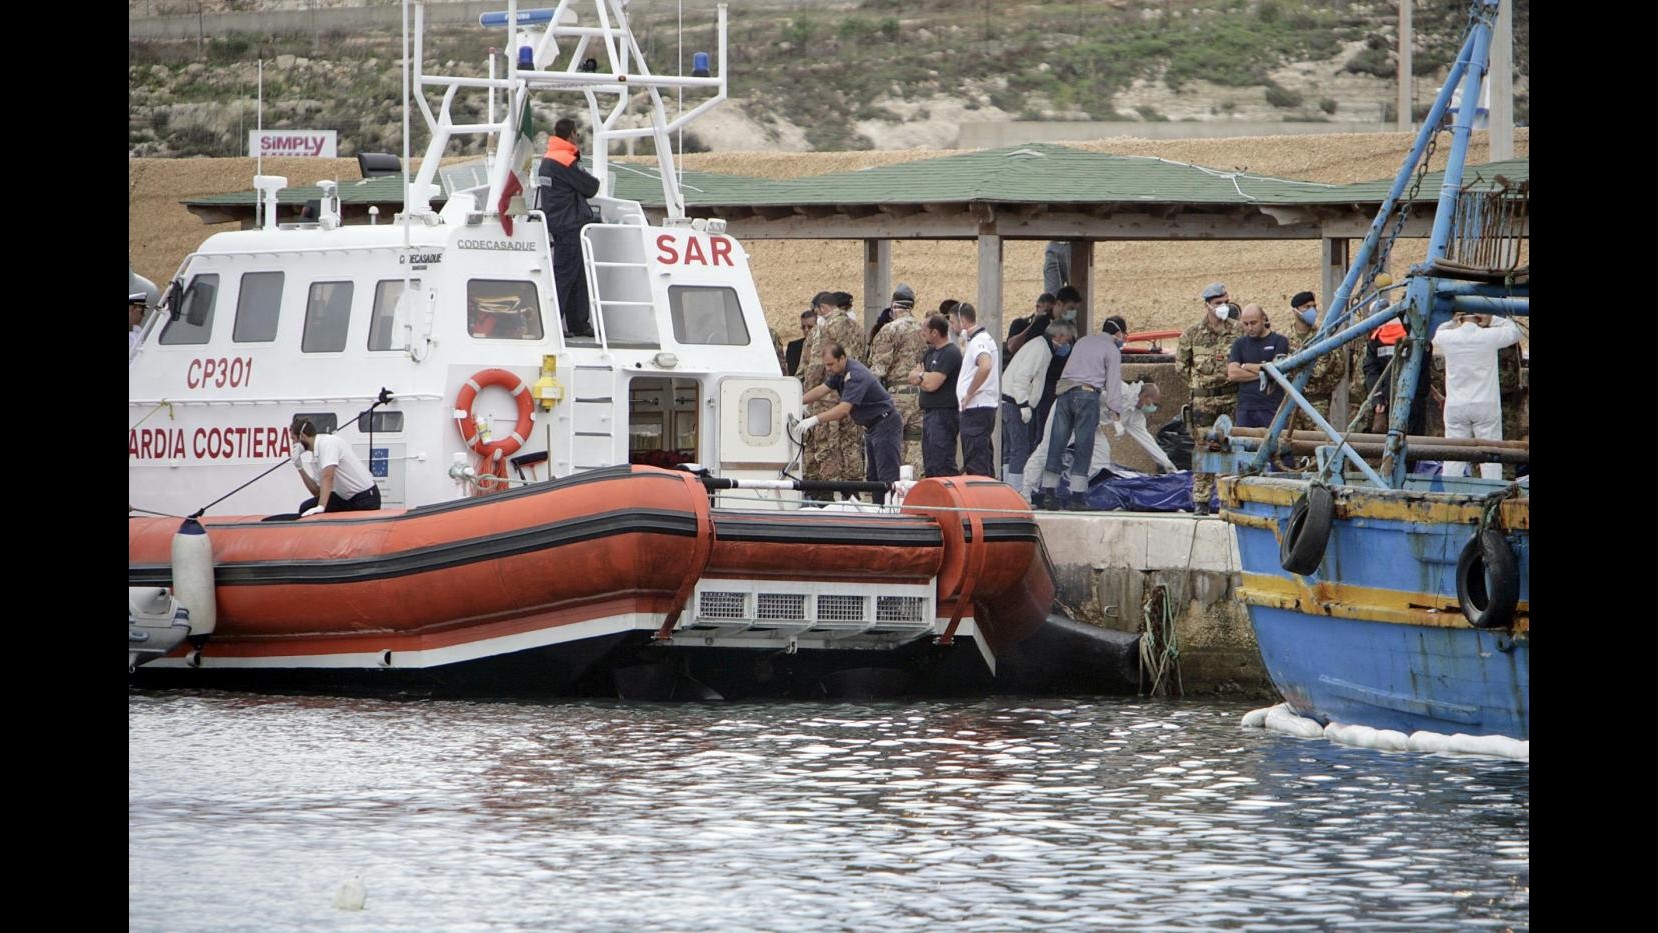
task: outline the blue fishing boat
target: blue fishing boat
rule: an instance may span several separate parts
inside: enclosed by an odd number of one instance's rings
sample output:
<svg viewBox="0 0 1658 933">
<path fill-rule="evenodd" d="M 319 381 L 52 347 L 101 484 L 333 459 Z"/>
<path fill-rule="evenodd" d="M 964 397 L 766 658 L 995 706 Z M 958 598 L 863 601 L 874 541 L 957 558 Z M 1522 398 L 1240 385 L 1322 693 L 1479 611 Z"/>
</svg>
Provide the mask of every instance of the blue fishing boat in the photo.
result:
<svg viewBox="0 0 1658 933">
<path fill-rule="evenodd" d="M 1477 101 L 1485 74 L 1499 0 L 1474 0 L 1465 41 L 1417 139 L 1317 331 L 1302 351 L 1263 367 L 1263 375 L 1285 388 L 1286 400 L 1268 428 L 1245 430 L 1222 419 L 1196 445 L 1206 468 L 1231 475 L 1221 480 L 1222 517 L 1234 525 L 1243 569 L 1239 598 L 1246 603 L 1266 668 L 1291 710 L 1320 723 L 1388 730 L 1504 737 L 1529 742 L 1529 475 L 1515 480 L 1444 475 L 1434 468 L 1443 461 L 1527 464 L 1529 442 L 1431 437 L 1411 432 L 1413 410 L 1420 419 L 1433 334 L 1455 315 L 1529 316 L 1529 264 L 1522 264 L 1522 241 L 1529 233 L 1529 181 L 1464 172 L 1475 107 L 1465 106 L 1448 122 L 1459 84 L 1463 101 Z M 1375 391 L 1389 393 L 1387 433 L 1362 434 L 1328 423 L 1301 393 L 1317 360 L 1395 320 L 1407 329 Z M 1447 121 L 1451 146 L 1440 183 L 1426 262 L 1412 266 L 1397 286 L 1383 270 Z M 1301 472 L 1272 472 L 1272 461 L 1309 457 Z M 1317 425 L 1314 432 L 1285 430 L 1296 409 Z"/>
</svg>

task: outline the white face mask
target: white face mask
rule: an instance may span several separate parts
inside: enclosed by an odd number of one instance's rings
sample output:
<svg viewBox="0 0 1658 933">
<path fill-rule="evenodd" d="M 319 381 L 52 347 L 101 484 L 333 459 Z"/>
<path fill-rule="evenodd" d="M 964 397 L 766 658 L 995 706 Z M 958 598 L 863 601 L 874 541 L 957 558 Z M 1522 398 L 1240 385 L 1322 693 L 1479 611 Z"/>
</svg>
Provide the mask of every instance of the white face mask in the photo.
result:
<svg viewBox="0 0 1658 933">
<path fill-rule="evenodd" d="M 1068 308 L 1064 311 L 1062 316 L 1065 321 L 1070 322 L 1074 322 L 1078 309 L 1074 308 Z"/>
<path fill-rule="evenodd" d="M 1223 321 L 1227 320 L 1230 315 L 1230 304 L 1223 304 L 1213 308 L 1212 311 L 1219 320 Z"/>
</svg>

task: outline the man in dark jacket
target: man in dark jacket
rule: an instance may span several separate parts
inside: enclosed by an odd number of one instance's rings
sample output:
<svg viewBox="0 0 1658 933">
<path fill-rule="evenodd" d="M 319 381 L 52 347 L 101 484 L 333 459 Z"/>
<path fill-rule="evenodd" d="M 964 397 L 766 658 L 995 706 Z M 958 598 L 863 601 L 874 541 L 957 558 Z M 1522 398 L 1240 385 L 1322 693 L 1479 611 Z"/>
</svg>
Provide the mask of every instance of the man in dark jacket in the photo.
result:
<svg viewBox="0 0 1658 933">
<path fill-rule="evenodd" d="M 580 241 L 581 227 L 598 219 L 587 199 L 596 196 L 600 187 L 599 180 L 579 166 L 581 153 L 575 144 L 576 132 L 574 119 L 563 118 L 556 123 L 538 172 L 541 179 L 541 206 L 552 243 L 555 282 L 566 335 L 593 337 Z"/>
</svg>

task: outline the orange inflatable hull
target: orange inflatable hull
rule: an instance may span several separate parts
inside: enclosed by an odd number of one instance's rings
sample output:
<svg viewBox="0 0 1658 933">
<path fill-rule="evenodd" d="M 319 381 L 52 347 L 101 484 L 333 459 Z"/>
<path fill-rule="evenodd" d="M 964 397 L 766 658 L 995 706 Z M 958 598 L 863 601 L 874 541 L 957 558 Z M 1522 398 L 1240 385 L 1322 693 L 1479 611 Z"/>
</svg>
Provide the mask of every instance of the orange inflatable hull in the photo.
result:
<svg viewBox="0 0 1658 933">
<path fill-rule="evenodd" d="M 368 666 L 431 667 L 608 633 L 647 630 L 670 636 L 699 580 L 809 580 L 828 583 L 936 583 L 940 641 L 947 644 L 965 618 L 995 654 L 1043 625 L 1054 599 L 1054 584 L 1032 515 L 1014 491 L 993 479 L 958 477 L 922 481 L 911 491 L 901 515 L 800 511 L 754 512 L 713 509 L 701 481 L 687 473 L 635 466 L 608 468 L 487 497 L 407 510 L 331 514 L 286 522 L 263 522 L 251 517 L 203 518 L 215 558 L 217 626 L 192 661 L 248 667 Z M 170 545 L 178 519 L 129 518 L 129 586 L 170 585 Z"/>
</svg>

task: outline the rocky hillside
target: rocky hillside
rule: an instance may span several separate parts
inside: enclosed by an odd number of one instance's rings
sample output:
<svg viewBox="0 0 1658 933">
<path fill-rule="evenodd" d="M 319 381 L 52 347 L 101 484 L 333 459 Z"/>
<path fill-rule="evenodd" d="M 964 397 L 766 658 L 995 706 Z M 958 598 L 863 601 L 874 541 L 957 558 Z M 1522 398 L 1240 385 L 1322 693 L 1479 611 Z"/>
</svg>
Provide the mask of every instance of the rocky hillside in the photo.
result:
<svg viewBox="0 0 1658 933">
<path fill-rule="evenodd" d="M 1389 0 L 860 0 L 753 0 L 730 5 L 732 101 L 699 122 L 688 149 L 836 150 L 954 145 L 959 122 L 978 120 L 1265 121 L 1382 123 L 1393 120 L 1397 4 Z M 399 35 L 394 15 L 385 29 L 287 35 L 230 33 L 186 40 L 129 42 L 129 154 L 135 156 L 240 155 L 256 122 L 256 61 L 264 59 L 264 126 L 338 130 L 340 154 L 401 148 Z M 1466 20 L 1465 0 L 1416 0 L 1413 62 L 1422 110 L 1442 79 Z M 503 40 L 499 32 L 472 27 L 428 32 L 426 67 L 444 73 L 483 74 L 488 47 Z M 658 70 L 675 70 L 681 46 L 677 3 L 634 0 L 635 33 Z M 1516 122 L 1529 126 L 1529 0 L 1515 0 Z M 201 0 L 203 13 L 379 5 L 361 0 Z M 713 0 L 684 0 L 683 54 L 713 48 Z M 197 12 L 197 0 L 128 0 L 131 17 Z M 481 95 L 455 104 L 458 118 L 482 117 L 486 103 Z M 475 137 L 453 152 L 480 151 L 483 139 Z"/>
</svg>

